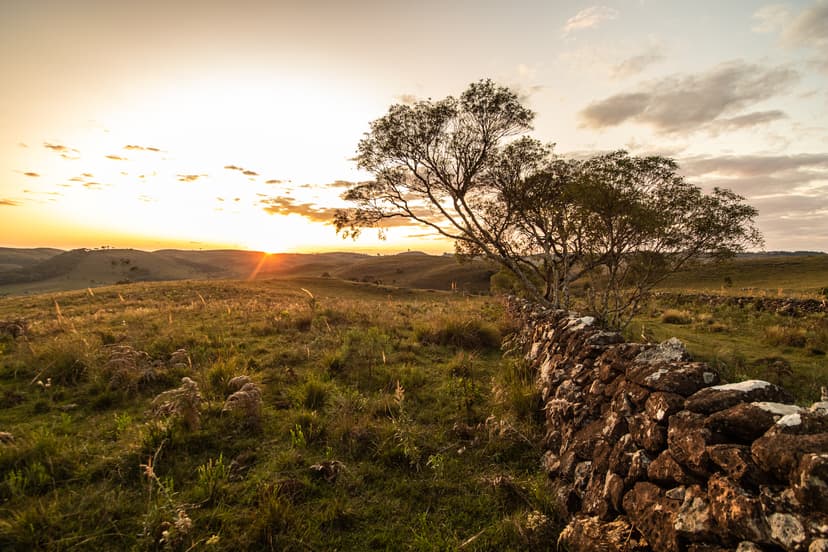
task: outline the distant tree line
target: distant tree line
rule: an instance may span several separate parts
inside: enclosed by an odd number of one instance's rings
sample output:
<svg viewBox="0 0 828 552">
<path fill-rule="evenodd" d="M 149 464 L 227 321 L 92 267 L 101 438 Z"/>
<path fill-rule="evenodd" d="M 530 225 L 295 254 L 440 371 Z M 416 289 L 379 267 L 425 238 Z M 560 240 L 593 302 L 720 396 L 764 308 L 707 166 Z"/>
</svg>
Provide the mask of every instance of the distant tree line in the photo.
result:
<svg viewBox="0 0 828 552">
<path fill-rule="evenodd" d="M 609 326 L 619 327 L 627 324 L 648 292 L 671 273 L 698 259 L 722 260 L 763 242 L 754 222 L 757 211 L 732 191 L 716 188 L 708 194 L 683 179 L 674 160 L 659 156 L 636 157 L 620 150 L 584 158 L 566 158 L 553 153 L 553 146 L 527 136 L 535 114 L 522 105 L 516 93 L 487 79 L 471 84 L 459 98 L 391 105 L 387 114 L 373 121 L 357 149 L 357 166 L 373 173 L 375 180 L 350 187 L 342 196 L 355 206 L 335 213 L 336 232 L 356 239 L 363 228 L 376 227 L 382 234 L 390 219 L 400 218 L 419 223 L 452 240 L 460 258 L 485 257 L 497 263 L 528 297 L 554 308 L 570 308 L 573 304 L 573 286 L 577 281 L 583 306 Z"/>
</svg>

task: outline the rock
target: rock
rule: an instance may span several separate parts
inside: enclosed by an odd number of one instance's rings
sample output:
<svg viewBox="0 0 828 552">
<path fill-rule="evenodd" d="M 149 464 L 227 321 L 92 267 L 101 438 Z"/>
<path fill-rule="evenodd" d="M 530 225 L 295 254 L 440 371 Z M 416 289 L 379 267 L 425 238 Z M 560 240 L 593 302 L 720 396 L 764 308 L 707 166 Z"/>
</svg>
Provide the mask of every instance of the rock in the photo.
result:
<svg viewBox="0 0 828 552">
<path fill-rule="evenodd" d="M 789 550 L 793 550 L 799 545 L 806 541 L 807 535 L 801 522 L 794 515 L 783 513 L 774 513 L 767 517 L 767 522 L 770 529 L 771 539 Z"/>
<path fill-rule="evenodd" d="M 683 501 L 676 514 L 674 527 L 679 537 L 694 542 L 716 540 L 715 529 L 715 524 L 705 492 L 697 485 L 693 485 L 686 490 Z"/>
<path fill-rule="evenodd" d="M 582 497 L 586 489 L 591 476 L 591 472 L 592 462 L 587 461 L 576 464 L 574 472 L 572 487 L 578 495 Z"/>
<path fill-rule="evenodd" d="M 642 414 L 631 417 L 629 425 L 629 431 L 636 443 L 649 452 L 653 453 L 657 453 L 666 447 L 667 439 L 667 428 L 659 424 Z"/>
<path fill-rule="evenodd" d="M 653 364 L 669 362 L 678 362 L 690 360 L 690 356 L 684 345 L 678 338 L 673 337 L 653 347 L 646 349 L 635 357 L 634 363 L 646 363 Z"/>
<path fill-rule="evenodd" d="M 713 434 L 705 425 L 705 419 L 703 415 L 684 410 L 674 415 L 669 418 L 668 437 L 668 447 L 673 458 L 696 475 L 704 475 L 708 473 L 708 458 L 707 446 L 718 443 L 718 436 Z"/>
<path fill-rule="evenodd" d="M 758 497 L 752 496 L 728 477 L 714 474 L 708 482 L 708 498 L 713 517 L 723 533 L 739 539 L 755 542 L 765 543 L 769 541 L 769 529 L 762 514 L 762 507 Z"/>
<path fill-rule="evenodd" d="M 656 391 L 675 393 L 684 396 L 688 396 L 707 386 L 718 382 L 718 374 L 712 370 L 704 363 L 672 362 L 664 362 L 658 363 L 648 362 L 635 364 L 628 369 L 626 375 L 628 379 L 640 385 Z"/>
<path fill-rule="evenodd" d="M 659 486 L 646 482 L 639 482 L 624 496 L 623 507 L 633 525 L 644 537 L 653 550 L 672 552 L 676 552 L 680 550 L 678 538 L 675 527 L 676 513 L 680 505 L 679 501 L 668 498 Z"/>
<path fill-rule="evenodd" d="M 573 450 L 580 459 L 585 460 L 592 460 L 594 449 L 598 441 L 603 439 L 602 434 L 603 424 L 603 420 L 596 420 L 584 427 L 575 434 L 569 447 Z"/>
<path fill-rule="evenodd" d="M 811 453 L 803 455 L 797 469 L 792 478 L 792 489 L 798 501 L 806 508 L 824 512 L 828 512 L 828 452 L 817 454 Z"/>
<path fill-rule="evenodd" d="M 751 445 L 751 452 L 754 460 L 761 470 L 771 473 L 779 482 L 787 482 L 803 456 L 810 453 L 821 453 L 828 450 L 828 433 L 821 433 L 808 435 L 788 434 L 784 425 L 780 427 L 779 422 Z"/>
<path fill-rule="evenodd" d="M 588 337 L 585 342 L 586 345 L 602 347 L 615 344 L 622 343 L 624 340 L 620 333 L 616 332 L 602 331 L 595 333 Z"/>
<path fill-rule="evenodd" d="M 605 479 L 605 483 L 603 493 L 604 498 L 615 511 L 620 512 L 622 508 L 622 502 L 625 489 L 624 479 L 618 474 L 611 472 L 607 472 Z"/>
<path fill-rule="evenodd" d="M 741 403 L 714 413 L 707 418 L 705 425 L 714 432 L 719 432 L 739 443 L 749 444 L 766 432 L 782 416 L 776 416 L 771 412 L 759 406 L 755 406 L 756 403 Z"/>
<path fill-rule="evenodd" d="M 610 404 L 610 410 L 625 416 L 640 412 L 643 408 L 650 393 L 650 390 L 631 381 L 622 378 L 618 378 L 619 382 L 614 392 L 612 400 Z"/>
<path fill-rule="evenodd" d="M 606 439 L 616 442 L 621 436 L 627 433 L 629 429 L 626 417 L 623 416 L 613 411 L 610 411 L 605 418 L 601 432 L 601 436 Z"/>
<path fill-rule="evenodd" d="M 828 539 L 819 538 L 821 539 L 814 539 L 811 543 L 808 549 L 808 552 L 828 552 Z"/>
<path fill-rule="evenodd" d="M 646 479 L 649 466 L 653 459 L 643 450 L 638 450 L 629 455 L 629 465 L 625 480 L 625 486 L 629 488 L 636 482 Z"/>
<path fill-rule="evenodd" d="M 666 423 L 669 417 L 683 409 L 685 400 L 682 396 L 674 393 L 660 392 L 655 392 L 648 397 L 645 406 L 645 410 L 648 417 L 652 420 L 659 423 Z"/>
<path fill-rule="evenodd" d="M 626 477 L 630 469 L 630 464 L 632 455 L 638 448 L 635 443 L 630 434 L 624 434 L 614 446 L 609 459 L 609 470 L 622 476 Z"/>
<path fill-rule="evenodd" d="M 605 490 L 605 474 L 594 471 L 593 472 L 583 497 L 582 510 L 585 514 L 598 516 L 602 520 L 609 520 L 613 511 L 608 501 L 605 497 L 604 488 Z"/>
<path fill-rule="evenodd" d="M 738 545 L 735 552 L 763 552 L 762 548 L 756 544 L 752 542 L 748 541 L 741 541 Z"/>
<path fill-rule="evenodd" d="M 748 486 L 752 487 L 757 485 L 761 476 L 759 470 L 754 461 L 749 447 L 732 444 L 718 444 L 707 448 L 708 455 L 711 461 L 720 468 L 733 480 L 742 486 Z"/>
<path fill-rule="evenodd" d="M 583 552 L 605 552 L 609 551 L 630 552 L 642 552 L 651 550 L 643 540 L 633 530 L 627 520 L 622 517 L 609 522 L 603 522 L 596 517 L 578 516 L 570 521 L 560 534 L 558 541 L 558 548 L 564 545 L 567 550 Z"/>
<path fill-rule="evenodd" d="M 689 472 L 674 459 L 668 450 L 665 450 L 654 460 L 647 466 L 647 478 L 654 482 L 670 486 L 679 485 L 688 485 L 698 481 Z"/>
<path fill-rule="evenodd" d="M 791 395 L 777 386 L 768 382 L 760 380 L 749 380 L 741 382 L 704 388 L 689 396 L 685 404 L 685 408 L 690 411 L 708 414 L 729 408 L 743 402 L 772 401 L 770 402 L 790 403 L 793 399 Z"/>
</svg>

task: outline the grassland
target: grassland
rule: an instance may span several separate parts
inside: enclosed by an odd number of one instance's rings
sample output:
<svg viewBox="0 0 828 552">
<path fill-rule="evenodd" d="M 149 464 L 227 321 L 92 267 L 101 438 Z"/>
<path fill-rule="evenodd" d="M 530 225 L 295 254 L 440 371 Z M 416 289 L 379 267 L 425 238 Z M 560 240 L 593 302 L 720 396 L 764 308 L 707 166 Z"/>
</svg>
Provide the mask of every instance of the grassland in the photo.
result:
<svg viewBox="0 0 828 552">
<path fill-rule="evenodd" d="M 501 550 L 552 549 L 557 525 L 548 480 L 537 470 L 543 433 L 539 400 L 524 365 L 500 353 L 500 337 L 512 328 L 496 298 L 357 282 L 428 276 L 439 282 L 450 276 L 442 261 L 418 255 L 355 259 L 364 265 L 337 265 L 345 278 L 309 276 L 281 279 L 150 282 L 0 299 L 0 321 L 25 320 L 25 324 L 0 326 L 0 550 Z M 729 382 L 756 377 L 783 384 L 803 403 L 816 399 L 827 382 L 828 319 L 824 313 L 797 315 L 664 297 L 652 300 L 627 330 L 628 339 L 658 341 L 678 335 L 695 357 L 714 363 Z M 825 276 L 822 256 L 800 258 L 741 259 L 729 267 L 702 267 L 675 276 L 662 290 L 735 294 L 818 296 Z M 330 259 L 283 258 L 277 262 L 317 275 Z M 184 253 L 184 264 L 198 262 Z"/>
<path fill-rule="evenodd" d="M 538 471 L 540 433 L 538 401 L 523 365 L 500 355 L 500 335 L 509 329 L 498 302 L 490 298 L 410 290 L 321 278 L 291 280 L 147 283 L 0 300 L 0 320 L 26 319 L 25 336 L 0 335 L 0 431 L 8 432 L 0 449 L 0 550 L 507 550 L 552 548 L 556 523 L 545 478 Z M 228 400 L 239 388 L 238 376 L 247 376 L 247 393 Z"/>
</svg>

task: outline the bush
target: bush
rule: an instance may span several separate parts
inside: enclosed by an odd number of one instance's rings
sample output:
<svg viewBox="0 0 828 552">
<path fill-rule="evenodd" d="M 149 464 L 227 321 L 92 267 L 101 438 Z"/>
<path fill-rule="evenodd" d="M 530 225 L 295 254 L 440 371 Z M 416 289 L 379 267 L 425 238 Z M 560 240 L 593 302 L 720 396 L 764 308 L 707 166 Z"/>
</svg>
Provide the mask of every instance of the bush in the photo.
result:
<svg viewBox="0 0 828 552">
<path fill-rule="evenodd" d="M 467 350 L 473 350 L 496 349 L 500 347 L 501 341 L 500 332 L 492 325 L 477 319 L 468 320 L 455 317 L 448 317 L 431 324 L 427 327 L 417 328 L 416 334 L 419 341 L 423 344 L 434 344 L 454 347 Z"/>
<path fill-rule="evenodd" d="M 689 312 L 675 309 L 667 309 L 662 314 L 660 318 L 661 322 L 667 324 L 672 324 L 681 325 L 690 324 L 692 321 L 692 317 Z"/>
<path fill-rule="evenodd" d="M 764 332 L 767 340 L 771 344 L 779 346 L 804 347 L 806 344 L 806 332 L 804 329 L 778 325 L 766 327 Z"/>
</svg>

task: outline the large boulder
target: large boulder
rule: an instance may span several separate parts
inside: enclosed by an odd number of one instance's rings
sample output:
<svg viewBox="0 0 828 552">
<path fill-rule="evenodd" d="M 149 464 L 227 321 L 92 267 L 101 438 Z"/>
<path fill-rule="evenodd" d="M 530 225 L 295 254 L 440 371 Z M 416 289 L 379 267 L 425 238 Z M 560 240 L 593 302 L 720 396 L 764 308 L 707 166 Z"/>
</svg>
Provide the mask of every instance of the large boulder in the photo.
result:
<svg viewBox="0 0 828 552">
<path fill-rule="evenodd" d="M 762 380 L 749 380 L 741 382 L 704 388 L 689 396 L 685 404 L 686 409 L 697 413 L 709 414 L 732 407 L 740 403 L 763 401 L 783 403 L 790 403 L 793 399 L 791 395 L 776 385 Z"/>
</svg>

